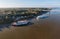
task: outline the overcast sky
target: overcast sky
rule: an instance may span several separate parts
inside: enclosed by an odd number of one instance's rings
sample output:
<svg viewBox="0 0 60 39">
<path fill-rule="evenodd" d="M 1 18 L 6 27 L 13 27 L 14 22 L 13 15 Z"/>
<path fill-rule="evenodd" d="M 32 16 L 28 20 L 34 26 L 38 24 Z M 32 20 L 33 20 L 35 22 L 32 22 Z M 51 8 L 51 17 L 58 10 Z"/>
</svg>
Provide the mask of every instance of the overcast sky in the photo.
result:
<svg viewBox="0 0 60 39">
<path fill-rule="evenodd" d="M 7 7 L 60 7 L 60 0 L 0 0 L 0 7 L 4 7 L 2 8 Z"/>
</svg>

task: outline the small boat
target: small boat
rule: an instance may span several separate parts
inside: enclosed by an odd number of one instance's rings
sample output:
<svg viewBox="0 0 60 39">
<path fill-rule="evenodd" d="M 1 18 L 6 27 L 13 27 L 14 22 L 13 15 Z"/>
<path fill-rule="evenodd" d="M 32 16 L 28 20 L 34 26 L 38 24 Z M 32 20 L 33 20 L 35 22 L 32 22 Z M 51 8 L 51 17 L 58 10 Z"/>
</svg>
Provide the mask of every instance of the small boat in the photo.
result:
<svg viewBox="0 0 60 39">
<path fill-rule="evenodd" d="M 41 15 L 36 17 L 37 21 L 39 19 L 44 19 L 50 17 L 47 15 Z"/>
<path fill-rule="evenodd" d="M 21 20 L 21 21 L 14 22 L 13 21 L 12 26 L 23 26 L 31 24 L 33 24 L 29 21 L 25 20 Z"/>
</svg>

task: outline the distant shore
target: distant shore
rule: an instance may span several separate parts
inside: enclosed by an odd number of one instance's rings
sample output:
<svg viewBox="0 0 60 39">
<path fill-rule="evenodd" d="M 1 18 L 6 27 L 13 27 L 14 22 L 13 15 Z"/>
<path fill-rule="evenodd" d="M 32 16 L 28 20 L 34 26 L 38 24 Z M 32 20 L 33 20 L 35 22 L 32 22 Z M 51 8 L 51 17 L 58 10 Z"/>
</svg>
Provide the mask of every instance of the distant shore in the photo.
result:
<svg viewBox="0 0 60 39">
<path fill-rule="evenodd" d="M 51 10 L 51 8 L 15 8 L 17 9 L 13 8 L 8 9 L 10 8 L 3 8 L 5 9 L 0 9 L 0 24 L 6 23 L 10 23 L 17 19 L 18 17 L 19 19 L 17 20 L 22 19 L 28 19 L 36 17 L 36 16 L 44 14 L 48 12 Z M 43 11 L 43 10 L 47 10 L 47 11 Z M 1 15 L 1 13 L 2 13 L 2 14 Z M 49 10 L 49 11 L 48 11 L 48 10 Z"/>
</svg>

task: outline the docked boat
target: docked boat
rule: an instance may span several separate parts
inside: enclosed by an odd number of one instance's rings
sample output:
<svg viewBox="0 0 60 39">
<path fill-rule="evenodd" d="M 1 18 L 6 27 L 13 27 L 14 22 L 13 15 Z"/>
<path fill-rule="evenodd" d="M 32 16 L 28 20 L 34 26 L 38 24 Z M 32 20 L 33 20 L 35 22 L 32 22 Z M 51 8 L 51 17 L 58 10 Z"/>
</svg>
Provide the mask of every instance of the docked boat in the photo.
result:
<svg viewBox="0 0 60 39">
<path fill-rule="evenodd" d="M 21 21 L 14 22 L 13 21 L 12 26 L 22 26 L 32 24 L 32 22 L 25 20 L 19 20 Z"/>
</svg>

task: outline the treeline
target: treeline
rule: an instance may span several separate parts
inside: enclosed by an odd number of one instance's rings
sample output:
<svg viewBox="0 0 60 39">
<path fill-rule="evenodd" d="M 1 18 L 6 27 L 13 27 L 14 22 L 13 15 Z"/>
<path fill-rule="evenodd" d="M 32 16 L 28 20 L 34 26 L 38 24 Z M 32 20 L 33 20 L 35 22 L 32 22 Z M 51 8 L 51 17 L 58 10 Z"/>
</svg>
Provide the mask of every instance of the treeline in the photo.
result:
<svg viewBox="0 0 60 39">
<path fill-rule="evenodd" d="M 18 11 L 15 13 L 12 11 L 12 13 L 11 14 L 4 14 L 4 15 L 0 15 L 0 24 L 2 24 L 2 23 L 10 23 L 14 21 L 16 21 L 16 18 L 17 20 L 20 20 L 20 19 L 30 19 L 30 18 L 33 18 L 39 15 L 41 15 L 47 13 L 48 11 L 43 11 L 43 10 L 49 10 L 48 8 L 44 8 L 43 9 L 39 11 L 39 10 L 34 10 L 32 11 L 32 10 L 28 11 L 28 10 L 20 10 L 20 11 Z M 37 13 L 32 13 L 33 11 Z M 18 19 L 17 18 L 18 18 Z"/>
</svg>

